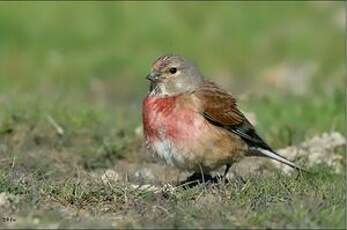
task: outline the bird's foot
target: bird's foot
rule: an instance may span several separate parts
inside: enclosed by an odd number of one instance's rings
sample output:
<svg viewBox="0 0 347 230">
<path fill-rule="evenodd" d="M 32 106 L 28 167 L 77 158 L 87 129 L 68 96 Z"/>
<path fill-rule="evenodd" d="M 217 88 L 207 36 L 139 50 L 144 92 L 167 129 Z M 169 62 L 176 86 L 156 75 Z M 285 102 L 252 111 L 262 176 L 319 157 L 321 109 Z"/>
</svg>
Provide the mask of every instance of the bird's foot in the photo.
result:
<svg viewBox="0 0 347 230">
<path fill-rule="evenodd" d="M 220 178 L 214 177 L 213 177 L 210 175 L 203 175 L 199 173 L 194 173 L 185 180 L 181 182 L 176 186 L 179 187 L 187 187 L 191 188 L 200 184 L 209 184 L 218 183 L 219 179 Z"/>
</svg>

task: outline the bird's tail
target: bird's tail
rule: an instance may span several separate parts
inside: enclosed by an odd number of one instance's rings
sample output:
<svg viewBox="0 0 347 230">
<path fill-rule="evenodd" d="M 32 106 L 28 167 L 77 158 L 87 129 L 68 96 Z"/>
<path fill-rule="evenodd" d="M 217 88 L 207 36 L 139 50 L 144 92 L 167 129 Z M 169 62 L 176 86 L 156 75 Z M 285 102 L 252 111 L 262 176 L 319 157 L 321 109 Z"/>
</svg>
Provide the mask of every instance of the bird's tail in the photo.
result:
<svg viewBox="0 0 347 230">
<path fill-rule="evenodd" d="M 284 157 L 278 154 L 273 151 L 272 151 L 265 149 L 257 147 L 253 148 L 250 149 L 252 150 L 251 152 L 256 156 L 263 156 L 268 157 L 279 162 L 280 162 L 293 168 L 300 171 L 307 172 L 306 170 L 301 167 L 290 161 Z"/>
</svg>

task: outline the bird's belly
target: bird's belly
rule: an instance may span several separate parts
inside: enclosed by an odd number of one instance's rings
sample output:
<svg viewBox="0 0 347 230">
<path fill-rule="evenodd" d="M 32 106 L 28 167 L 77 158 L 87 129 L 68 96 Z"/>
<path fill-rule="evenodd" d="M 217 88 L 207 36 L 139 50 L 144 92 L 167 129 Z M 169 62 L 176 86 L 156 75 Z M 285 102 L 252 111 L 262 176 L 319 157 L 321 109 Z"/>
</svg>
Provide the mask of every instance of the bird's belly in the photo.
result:
<svg viewBox="0 0 347 230">
<path fill-rule="evenodd" d="M 238 140 L 233 140 L 233 136 L 229 135 L 208 123 L 201 114 L 189 107 L 178 106 L 174 104 L 174 99 L 170 98 L 163 102 L 158 100 L 145 101 L 144 106 L 143 117 L 144 135 L 147 147 L 157 156 L 168 164 L 172 165 L 184 170 L 193 171 L 198 171 L 202 170 L 206 172 L 215 169 L 224 164 L 233 160 L 239 151 L 232 143 Z"/>
<path fill-rule="evenodd" d="M 197 113 L 197 117 L 190 115 L 194 118 L 176 116 L 176 119 L 162 120 L 163 122 L 157 129 L 156 135 L 146 138 L 148 145 L 159 159 L 170 165 L 174 166 L 182 170 L 201 172 L 200 170 L 207 172 L 214 170 L 227 163 L 230 163 L 232 155 L 229 152 L 234 150 L 230 146 L 230 138 L 224 138 L 213 128 Z"/>
<path fill-rule="evenodd" d="M 240 150 L 232 149 L 228 143 L 223 145 L 225 143 L 218 144 L 217 141 L 219 140 L 206 140 L 206 138 L 202 138 L 202 142 L 197 139 L 186 140 L 188 142 L 176 142 L 171 137 L 161 136 L 163 137 L 154 140 L 150 142 L 148 142 L 148 146 L 152 151 L 158 159 L 164 162 L 169 165 L 174 166 L 182 170 L 200 172 L 201 170 L 205 173 L 217 169 L 225 164 L 237 161 L 239 156 L 236 156 L 241 152 Z M 230 154 L 232 150 L 236 154 Z"/>
<path fill-rule="evenodd" d="M 177 113 L 173 116 L 163 117 L 159 118 L 152 127 L 156 131 L 149 135 L 145 133 L 146 140 L 148 145 L 159 158 L 169 164 L 185 170 L 192 170 L 197 167 L 200 157 L 198 145 L 203 135 L 205 127 L 205 121 L 197 116 L 199 114 L 191 114 L 187 111 L 182 113 Z"/>
<path fill-rule="evenodd" d="M 185 159 L 184 154 L 173 142 L 172 144 L 172 140 L 164 138 L 163 139 L 159 139 L 154 141 L 150 143 L 150 147 L 151 147 L 153 151 L 159 159 L 172 166 L 175 166 L 181 169 L 187 169 L 187 159 Z"/>
</svg>

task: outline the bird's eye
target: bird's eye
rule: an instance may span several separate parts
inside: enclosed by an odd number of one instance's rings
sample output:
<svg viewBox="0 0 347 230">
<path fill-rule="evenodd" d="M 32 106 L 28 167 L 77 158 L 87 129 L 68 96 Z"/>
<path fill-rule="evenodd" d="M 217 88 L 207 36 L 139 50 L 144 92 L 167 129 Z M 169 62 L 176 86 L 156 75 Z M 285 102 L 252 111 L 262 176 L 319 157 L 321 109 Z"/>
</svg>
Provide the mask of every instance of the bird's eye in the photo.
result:
<svg viewBox="0 0 347 230">
<path fill-rule="evenodd" d="M 177 68 L 173 67 L 169 69 L 169 71 L 171 74 L 175 74 L 177 72 Z"/>
</svg>

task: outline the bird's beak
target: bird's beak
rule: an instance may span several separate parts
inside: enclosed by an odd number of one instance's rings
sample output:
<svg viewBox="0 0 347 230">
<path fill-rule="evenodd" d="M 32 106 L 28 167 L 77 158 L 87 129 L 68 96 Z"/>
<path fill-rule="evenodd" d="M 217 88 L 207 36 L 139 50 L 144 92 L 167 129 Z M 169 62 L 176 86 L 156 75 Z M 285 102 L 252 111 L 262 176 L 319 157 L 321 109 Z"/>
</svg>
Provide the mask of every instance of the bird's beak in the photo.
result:
<svg viewBox="0 0 347 230">
<path fill-rule="evenodd" d="M 145 79 L 152 81 L 150 82 L 154 82 L 158 81 L 160 75 L 159 72 L 153 71 L 145 77 L 147 78 Z"/>
</svg>

